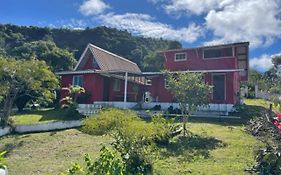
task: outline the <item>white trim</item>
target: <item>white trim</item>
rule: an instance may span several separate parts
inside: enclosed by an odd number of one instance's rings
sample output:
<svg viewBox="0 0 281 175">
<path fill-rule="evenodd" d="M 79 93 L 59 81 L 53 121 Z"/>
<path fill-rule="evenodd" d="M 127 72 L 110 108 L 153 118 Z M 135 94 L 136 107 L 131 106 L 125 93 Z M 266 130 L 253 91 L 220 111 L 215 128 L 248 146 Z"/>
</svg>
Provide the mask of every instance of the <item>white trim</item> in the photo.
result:
<svg viewBox="0 0 281 175">
<path fill-rule="evenodd" d="M 203 48 L 203 55 L 202 59 L 205 60 L 207 60 L 212 59 L 210 60 L 217 59 L 223 59 L 230 58 L 234 58 L 233 49 L 233 47 L 231 46 L 223 46 L 225 47 L 221 47 L 207 48 Z M 223 49 L 225 48 L 231 48 L 232 50 L 232 55 L 230 56 L 216 57 L 205 58 L 205 52 L 204 54 L 205 50 Z"/>
<path fill-rule="evenodd" d="M 227 91 L 226 84 L 226 73 L 212 73 L 211 80 L 213 86 L 214 86 L 213 81 L 213 76 L 216 75 L 224 75 L 224 101 L 226 101 L 226 94 L 227 96 L 226 89 Z M 217 99 L 213 99 L 213 91 L 212 93 L 212 97 L 211 98 L 212 100 L 216 100 Z"/>
<path fill-rule="evenodd" d="M 173 71 L 167 72 L 172 74 L 175 73 L 194 73 L 198 72 L 205 73 L 216 73 L 231 72 L 236 72 L 245 71 L 245 69 L 227 69 L 223 70 L 194 70 L 178 71 Z M 162 75 L 166 73 L 163 72 L 143 72 L 142 74 L 143 76 L 154 75 Z"/>
<path fill-rule="evenodd" d="M 126 109 L 127 107 L 126 102 L 127 104 L 127 93 L 128 79 L 128 72 L 126 72 L 125 75 L 125 79 L 124 92 L 124 104 L 123 108 Z"/>
<path fill-rule="evenodd" d="M 185 52 L 178 52 L 180 53 L 175 53 L 174 58 L 175 63 L 176 62 L 185 61 L 187 60 L 187 53 Z M 183 59 L 176 59 L 177 54 L 178 55 L 180 55 L 183 54 L 185 55 L 185 58 Z"/>
<path fill-rule="evenodd" d="M 79 60 L 74 69 L 74 71 L 76 71 L 84 57 L 89 47 L 89 43 L 86 48 L 83 52 L 79 59 Z"/>
<path fill-rule="evenodd" d="M 81 75 L 74 75 L 72 78 L 72 85 L 75 86 L 80 86 L 80 85 L 78 85 L 74 84 L 74 81 L 76 77 L 80 77 L 82 82 L 80 83 L 82 83 L 81 86 L 82 87 L 83 87 L 84 82 L 83 81 L 83 76 Z"/>
</svg>

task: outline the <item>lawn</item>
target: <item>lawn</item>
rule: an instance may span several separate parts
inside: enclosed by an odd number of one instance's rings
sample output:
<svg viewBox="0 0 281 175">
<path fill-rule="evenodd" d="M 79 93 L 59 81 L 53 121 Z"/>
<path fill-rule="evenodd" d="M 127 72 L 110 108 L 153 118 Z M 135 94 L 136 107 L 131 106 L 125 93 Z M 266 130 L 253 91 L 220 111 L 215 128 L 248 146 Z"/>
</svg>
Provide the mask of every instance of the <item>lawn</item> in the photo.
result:
<svg viewBox="0 0 281 175">
<path fill-rule="evenodd" d="M 41 123 L 45 123 L 57 121 L 66 120 L 72 120 L 72 118 L 69 118 L 65 117 L 65 112 L 67 111 L 60 109 L 42 109 L 40 110 L 31 110 L 25 111 L 21 113 L 18 113 L 12 116 L 11 119 L 12 120 L 14 124 L 30 124 Z"/>
<path fill-rule="evenodd" d="M 257 140 L 252 136 L 245 132 L 242 124 L 216 121 L 192 120 L 188 125 L 188 130 L 192 132 L 194 136 L 187 139 L 181 138 L 175 138 L 168 146 L 162 147 L 156 152 L 157 158 L 154 164 L 154 174 L 195 174 L 247 174 L 244 169 L 251 168 L 255 163 L 255 151 L 265 145 L 262 142 Z M 76 129 L 71 129 L 62 131 L 19 135 L 8 136 L 0 138 L 0 150 L 8 150 L 7 161 L 11 175 L 58 174 L 70 167 L 72 162 L 83 162 L 83 155 L 88 152 L 92 157 L 96 157 L 102 144 L 108 144 L 113 140 L 108 136 L 93 136 L 83 133 Z M 18 124 L 24 124 L 48 122 L 52 121 L 65 120 L 60 110 L 43 110 L 20 114 L 13 116 L 13 120 Z M 261 100 L 245 100 L 246 105 L 243 106 L 243 110 L 239 114 L 245 122 L 252 117 L 261 115 L 266 109 L 268 102 Z"/>
<path fill-rule="evenodd" d="M 255 164 L 255 151 L 263 145 L 260 141 L 258 141 L 253 137 L 244 132 L 243 128 L 240 126 L 233 126 L 217 124 L 199 123 L 189 123 L 189 130 L 202 137 L 201 140 L 209 138 L 207 142 L 201 143 L 205 146 L 200 146 L 200 142 L 196 145 L 186 150 L 176 150 L 180 147 L 184 148 L 184 144 L 179 145 L 172 150 L 172 154 L 166 156 L 162 159 L 157 160 L 155 165 L 157 174 L 195 174 L 238 174 L 236 175 L 245 174 L 245 169 L 250 167 Z"/>
<path fill-rule="evenodd" d="M 6 149 L 7 153 L 7 161 L 10 175 L 56 175 L 70 167 L 72 162 L 82 162 L 83 160 L 82 156 L 86 153 L 88 153 L 94 157 L 96 157 L 102 143 L 109 143 L 111 139 L 109 137 L 105 137 L 91 136 L 83 133 L 75 129 L 68 130 L 55 132 L 49 132 L 32 134 L 18 135 L 9 136 L 0 138 L 0 150 Z"/>
<path fill-rule="evenodd" d="M 245 174 L 244 169 L 250 167 L 254 164 L 254 151 L 263 144 L 244 132 L 242 127 L 203 123 L 189 123 L 189 129 L 195 134 L 202 136 L 203 140 L 199 140 L 199 144 L 213 144 L 215 145 L 207 145 L 205 150 L 199 149 L 200 145 L 194 145 L 189 148 L 185 147 L 185 143 L 175 143 L 175 147 L 171 147 L 171 149 L 162 148 L 159 158 L 155 163 L 155 174 L 241 174 Z M 110 137 L 105 137 L 91 136 L 74 129 L 62 131 L 10 136 L 0 138 L 0 150 L 5 149 L 8 151 L 7 160 L 11 175 L 53 174 L 57 174 L 68 168 L 72 162 L 82 162 L 82 157 L 84 153 L 90 153 L 93 157 L 97 156 L 98 151 L 101 143 L 108 143 L 111 141 Z M 204 138 L 211 138 L 208 143 L 204 142 Z"/>
</svg>

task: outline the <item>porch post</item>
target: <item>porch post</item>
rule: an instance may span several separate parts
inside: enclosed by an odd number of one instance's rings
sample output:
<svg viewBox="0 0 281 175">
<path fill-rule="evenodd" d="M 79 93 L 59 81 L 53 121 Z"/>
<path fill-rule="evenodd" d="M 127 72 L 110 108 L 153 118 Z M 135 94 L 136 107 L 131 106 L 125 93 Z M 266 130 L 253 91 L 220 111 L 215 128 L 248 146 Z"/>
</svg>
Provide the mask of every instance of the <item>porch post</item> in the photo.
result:
<svg viewBox="0 0 281 175">
<path fill-rule="evenodd" d="M 128 72 L 125 72 L 125 81 L 124 94 L 124 107 L 122 108 L 126 109 L 127 107 L 127 103 L 126 105 L 127 101 L 127 84 L 128 76 Z"/>
</svg>

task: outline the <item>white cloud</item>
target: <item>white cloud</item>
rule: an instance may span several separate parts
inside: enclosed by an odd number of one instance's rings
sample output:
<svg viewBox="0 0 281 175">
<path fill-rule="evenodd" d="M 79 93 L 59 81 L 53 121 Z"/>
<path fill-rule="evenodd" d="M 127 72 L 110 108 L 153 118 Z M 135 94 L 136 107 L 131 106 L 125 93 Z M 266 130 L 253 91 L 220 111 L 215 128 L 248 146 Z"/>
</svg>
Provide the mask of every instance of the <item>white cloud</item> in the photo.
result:
<svg viewBox="0 0 281 175">
<path fill-rule="evenodd" d="M 215 43 L 224 43 L 242 41 L 250 41 L 251 45 L 250 46 L 254 48 L 256 47 L 267 46 L 271 45 L 275 39 L 281 37 L 281 21 L 278 17 L 280 14 L 280 8 L 281 4 L 279 4 L 280 0 L 240 0 L 231 3 L 227 5 L 221 10 L 211 10 L 205 18 L 206 22 L 207 29 L 213 31 L 215 37 L 214 41 L 208 42 L 206 44 Z"/>
<path fill-rule="evenodd" d="M 246 41 L 250 41 L 250 47 L 254 48 L 261 47 L 266 47 L 272 44 L 276 39 L 281 38 L 281 13 L 281 0 L 169 0 L 162 2 L 159 0 L 148 0 L 161 7 L 167 12 L 165 13 L 178 16 L 185 15 L 188 17 L 196 15 L 205 19 L 204 25 L 206 26 L 206 30 L 210 31 L 213 36 L 212 40 L 205 43 L 207 45 L 219 43 L 226 43 Z"/>
<path fill-rule="evenodd" d="M 281 55 L 281 52 L 276 54 L 271 55 L 265 54 L 259 57 L 257 57 L 250 59 L 250 63 L 249 63 L 251 68 L 258 70 L 263 72 L 268 70 L 273 67 L 272 59 L 274 56 Z"/>
<path fill-rule="evenodd" d="M 102 1 L 104 0 L 87 0 L 85 1 L 84 1 L 82 5 L 79 8 L 79 10 L 82 14 L 86 16 L 93 15 L 97 15 L 102 13 L 107 9 L 111 7 L 107 4 Z"/>
<path fill-rule="evenodd" d="M 200 14 L 208 12 L 210 10 L 217 8 L 219 8 L 220 4 L 224 2 L 224 0 L 196 0 L 174 0 L 169 3 L 163 6 L 165 10 L 168 14 L 178 13 L 193 14 L 200 15 Z"/>
<path fill-rule="evenodd" d="M 166 39 L 182 41 L 190 43 L 195 41 L 202 35 L 203 31 L 201 27 L 193 23 L 190 24 L 186 27 L 176 29 L 169 25 L 154 21 L 154 19 L 150 16 L 146 14 L 128 13 L 120 15 L 114 14 L 115 13 L 111 13 L 104 15 L 100 15 L 99 18 L 104 25 L 111 27 L 127 30 L 132 33 L 134 34 L 141 35 L 147 37 L 161 38 Z"/>
</svg>

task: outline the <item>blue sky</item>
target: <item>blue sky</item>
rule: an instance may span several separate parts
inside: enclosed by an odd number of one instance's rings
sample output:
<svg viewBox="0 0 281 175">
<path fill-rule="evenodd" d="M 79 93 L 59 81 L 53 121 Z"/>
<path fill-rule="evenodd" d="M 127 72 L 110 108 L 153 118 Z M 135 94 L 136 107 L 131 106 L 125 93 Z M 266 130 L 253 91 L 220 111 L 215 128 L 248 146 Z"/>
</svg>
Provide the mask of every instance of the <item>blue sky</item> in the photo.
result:
<svg viewBox="0 0 281 175">
<path fill-rule="evenodd" d="M 177 40 L 181 42 L 184 47 L 189 47 L 246 41 L 250 41 L 250 66 L 263 72 L 272 66 L 271 57 L 277 54 L 281 54 L 281 0 L 0 0 L 0 23 L 5 24 L 30 25 L 54 27 L 81 28 L 103 25 L 127 30 L 135 35 Z"/>
</svg>

